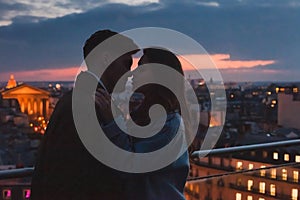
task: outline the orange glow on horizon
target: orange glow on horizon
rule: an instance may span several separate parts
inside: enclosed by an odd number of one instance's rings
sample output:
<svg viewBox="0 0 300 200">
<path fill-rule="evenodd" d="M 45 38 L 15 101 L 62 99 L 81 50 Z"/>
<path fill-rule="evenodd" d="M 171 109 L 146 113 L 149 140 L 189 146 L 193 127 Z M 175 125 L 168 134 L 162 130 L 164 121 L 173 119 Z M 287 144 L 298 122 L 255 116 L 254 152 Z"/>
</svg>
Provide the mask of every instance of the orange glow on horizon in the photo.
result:
<svg viewBox="0 0 300 200">
<path fill-rule="evenodd" d="M 74 80 L 79 69 L 79 67 L 71 67 L 69 68 L 62 68 L 56 69 L 58 68 L 50 69 L 33 70 L 23 71 L 9 72 L 5 73 L 1 73 L 0 78 L 0 80 L 5 81 L 7 81 L 7 77 L 11 76 L 9 75 L 13 73 L 17 82 L 24 81 L 70 81 Z"/>
<path fill-rule="evenodd" d="M 179 59 L 181 63 L 184 70 L 195 70 L 195 68 L 192 64 L 188 62 L 188 60 L 192 60 L 194 61 L 196 66 L 200 69 L 211 69 L 216 67 L 218 69 L 239 69 L 250 68 L 254 68 L 258 66 L 264 66 L 268 65 L 273 64 L 277 61 L 273 60 L 231 60 L 229 54 L 212 54 L 208 56 L 209 55 L 198 55 L 191 54 L 187 55 L 179 56 Z M 133 69 L 134 69 L 138 66 L 138 62 L 139 58 L 134 58 L 133 61 Z"/>
<path fill-rule="evenodd" d="M 276 63 L 275 62 L 275 60 L 231 60 L 229 54 L 211 54 L 210 56 L 204 55 L 194 55 L 190 54 L 192 55 L 186 55 L 179 57 L 180 60 L 183 66 L 184 71 L 185 70 L 193 70 L 196 68 L 189 63 L 188 63 L 187 59 L 195 60 L 198 68 L 203 69 L 217 68 L 218 69 L 237 69 L 250 68 L 254 68 L 258 66 L 264 66 L 272 64 Z M 214 62 L 215 66 L 213 64 Z"/>
<path fill-rule="evenodd" d="M 242 73 L 246 70 L 250 69 L 255 71 L 255 67 L 260 66 L 264 66 L 273 64 L 277 61 L 273 60 L 231 60 L 229 54 L 213 54 L 209 56 L 205 55 L 196 55 L 190 54 L 188 55 L 178 56 L 181 62 L 184 70 L 193 70 L 195 69 L 187 60 L 191 59 L 194 60 L 198 68 L 201 69 L 217 68 L 223 71 L 231 70 L 231 73 Z M 12 73 L 14 74 L 18 82 L 23 81 L 73 81 L 75 78 L 80 67 L 67 67 L 65 68 L 59 68 L 47 69 L 19 71 L 13 72 L 12 71 L 3 73 L 0 74 L 0 81 L 7 81 Z M 276 74 L 279 72 L 276 70 L 264 69 L 264 73 L 271 74 Z M 139 58 L 134 58 L 133 61 L 132 69 L 135 69 L 137 67 Z"/>
</svg>

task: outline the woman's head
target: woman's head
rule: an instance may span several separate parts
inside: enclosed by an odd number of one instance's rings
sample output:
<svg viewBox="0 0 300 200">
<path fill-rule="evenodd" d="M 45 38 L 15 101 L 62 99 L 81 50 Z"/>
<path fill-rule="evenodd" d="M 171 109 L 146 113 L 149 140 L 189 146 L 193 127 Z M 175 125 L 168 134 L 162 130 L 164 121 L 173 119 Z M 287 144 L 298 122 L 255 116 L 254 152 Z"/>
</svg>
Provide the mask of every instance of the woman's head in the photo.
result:
<svg viewBox="0 0 300 200">
<path fill-rule="evenodd" d="M 178 111 L 180 111 L 179 103 L 174 93 L 167 88 L 161 85 L 157 84 L 146 84 L 137 89 L 136 92 L 141 93 L 145 96 L 144 100 L 141 106 L 133 113 L 131 113 L 137 117 L 132 116 L 138 121 L 141 121 L 146 124 L 149 123 L 149 119 L 148 112 L 150 107 L 155 104 L 159 104 L 163 106 L 168 113 Z M 150 76 L 155 80 L 156 76 L 152 70 L 151 64 L 161 64 L 169 67 L 184 75 L 181 64 L 177 56 L 168 50 L 159 48 L 148 48 L 143 50 L 143 55 L 139 61 L 139 66 L 146 64 L 148 64 L 136 72 L 137 73 L 133 72 L 133 85 L 137 84 Z M 184 96 L 184 82 L 180 83 L 175 83 L 176 84 Z M 172 78 L 170 74 L 163 74 L 164 78 L 171 80 Z"/>
<path fill-rule="evenodd" d="M 177 71 L 183 75 L 183 72 L 181 64 L 179 60 L 175 54 L 170 51 L 166 49 L 158 48 L 147 48 L 143 50 L 144 54 L 141 59 L 140 58 L 139 64 L 151 63 L 155 63 L 162 64 L 168 66 L 173 69 Z"/>
</svg>

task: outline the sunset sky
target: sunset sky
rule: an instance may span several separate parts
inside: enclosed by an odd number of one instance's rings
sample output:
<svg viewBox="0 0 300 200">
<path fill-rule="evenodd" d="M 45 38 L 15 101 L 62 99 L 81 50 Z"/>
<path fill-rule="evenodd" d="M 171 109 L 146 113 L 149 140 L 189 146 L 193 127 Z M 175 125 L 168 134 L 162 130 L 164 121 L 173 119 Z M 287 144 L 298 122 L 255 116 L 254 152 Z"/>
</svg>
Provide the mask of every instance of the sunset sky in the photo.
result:
<svg viewBox="0 0 300 200">
<path fill-rule="evenodd" d="M 299 53 L 300 49 L 300 1 L 294 0 L 216 0 L 212 1 L 202 0 L 186 0 L 182 1 L 164 0 L 88 0 L 84 1 L 58 0 L 0 0 L 0 81 L 7 81 L 10 74 L 14 74 L 17 81 L 48 81 L 73 80 L 82 61 L 82 47 L 86 38 L 98 29 L 111 29 L 117 31 L 124 31 L 129 29 L 147 26 L 169 28 L 183 33 L 191 37 L 201 44 L 211 56 L 216 65 L 220 70 L 225 81 L 300 81 Z M 190 69 L 187 64 L 183 63 L 184 69 Z M 186 56 L 198 56 L 191 52 Z"/>
</svg>

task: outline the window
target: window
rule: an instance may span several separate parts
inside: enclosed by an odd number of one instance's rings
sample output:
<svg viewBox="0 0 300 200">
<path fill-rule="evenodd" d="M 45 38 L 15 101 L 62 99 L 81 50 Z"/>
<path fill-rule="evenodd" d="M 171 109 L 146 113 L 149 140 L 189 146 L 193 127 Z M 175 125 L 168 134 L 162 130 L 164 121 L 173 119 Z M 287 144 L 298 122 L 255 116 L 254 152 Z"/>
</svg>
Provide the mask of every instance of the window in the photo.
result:
<svg viewBox="0 0 300 200">
<path fill-rule="evenodd" d="M 284 154 L 284 161 L 289 161 L 289 154 Z"/>
<path fill-rule="evenodd" d="M 300 155 L 296 155 L 295 158 L 295 162 L 300 162 Z"/>
<path fill-rule="evenodd" d="M 276 196 L 276 188 L 275 184 L 270 184 L 270 195 L 272 196 Z"/>
<path fill-rule="evenodd" d="M 243 163 L 239 161 L 236 163 L 236 169 L 238 170 L 242 170 L 243 169 L 242 165 L 243 167 Z"/>
<path fill-rule="evenodd" d="M 268 154 L 267 151 L 263 151 L 263 158 L 267 158 Z"/>
<path fill-rule="evenodd" d="M 254 165 L 250 163 L 248 167 L 250 171 L 251 170 L 254 168 Z"/>
<path fill-rule="evenodd" d="M 257 200 L 266 200 L 264 198 L 260 198 Z"/>
<path fill-rule="evenodd" d="M 298 182 L 299 178 L 299 172 L 297 171 L 293 171 L 293 180 L 294 182 Z"/>
<path fill-rule="evenodd" d="M 276 169 L 272 168 L 274 169 L 271 169 L 271 178 L 272 178 L 276 179 Z"/>
<path fill-rule="evenodd" d="M 200 185 L 195 185 L 195 193 L 199 194 L 200 190 Z"/>
<path fill-rule="evenodd" d="M 298 88 L 293 88 L 293 93 L 298 93 Z"/>
<path fill-rule="evenodd" d="M 23 192 L 23 199 L 30 199 L 31 190 L 29 189 L 24 189 Z"/>
<path fill-rule="evenodd" d="M 239 186 L 243 185 L 242 184 L 242 179 L 240 178 L 239 177 L 236 181 L 236 185 Z"/>
<path fill-rule="evenodd" d="M 2 192 L 2 196 L 4 200 L 10 200 L 11 199 L 12 193 L 10 189 L 4 189 Z"/>
<path fill-rule="evenodd" d="M 248 180 L 247 190 L 248 189 L 250 192 L 252 190 L 253 186 L 253 180 Z"/>
<path fill-rule="evenodd" d="M 265 193 L 265 182 L 260 182 L 259 185 L 259 192 L 261 193 Z"/>
<path fill-rule="evenodd" d="M 286 169 L 282 169 L 282 180 L 287 180 L 287 170 Z"/>
<path fill-rule="evenodd" d="M 236 200 L 242 200 L 242 194 L 240 193 L 236 193 Z"/>
<path fill-rule="evenodd" d="M 266 172 L 266 170 L 262 168 L 266 168 L 266 166 L 261 166 L 262 169 L 260 171 L 260 176 L 265 176 Z"/>
<path fill-rule="evenodd" d="M 278 160 L 278 152 L 273 152 L 273 158 L 274 160 Z"/>
<path fill-rule="evenodd" d="M 298 200 L 298 189 L 294 189 L 296 188 L 292 189 L 292 195 L 291 193 L 292 199 L 293 200 Z"/>
<path fill-rule="evenodd" d="M 251 151 L 251 156 L 255 156 L 256 154 L 256 152 L 255 151 Z"/>
<path fill-rule="evenodd" d="M 247 200 L 253 200 L 253 197 L 249 195 L 247 196 Z"/>
</svg>

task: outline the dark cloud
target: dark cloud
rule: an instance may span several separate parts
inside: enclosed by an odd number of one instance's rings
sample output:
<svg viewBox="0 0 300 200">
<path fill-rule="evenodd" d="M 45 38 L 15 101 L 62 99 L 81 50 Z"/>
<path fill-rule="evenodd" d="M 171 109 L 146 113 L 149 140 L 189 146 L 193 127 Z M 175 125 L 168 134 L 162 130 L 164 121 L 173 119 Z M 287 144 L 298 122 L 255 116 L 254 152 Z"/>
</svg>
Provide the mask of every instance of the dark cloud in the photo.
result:
<svg viewBox="0 0 300 200">
<path fill-rule="evenodd" d="M 245 6 L 250 7 L 299 7 L 300 5 L 300 4 L 299 0 L 160 0 L 161 3 L 166 5 L 175 4 L 180 4 L 184 3 L 184 4 L 205 5 L 209 5 L 211 4 L 212 6 L 216 3 L 220 5 L 220 7 L 241 7 Z"/>
<path fill-rule="evenodd" d="M 8 4 L 2 1 L 0 1 L 0 20 L 6 20 L 7 18 L 7 14 L 8 16 L 10 12 L 12 12 L 25 11 L 29 9 L 28 6 L 25 5 L 20 3 L 16 3 Z"/>
<path fill-rule="evenodd" d="M 0 1 L 0 10 L 2 11 L 17 10 L 26 10 L 27 8 L 28 7 L 24 4 L 20 3 L 13 3 L 9 4 L 2 1 Z"/>
<path fill-rule="evenodd" d="M 300 42 L 300 29 L 298 25 L 300 17 L 300 7 L 276 6 L 271 7 L 247 6 L 231 7 L 225 6 L 225 0 L 219 2 L 221 7 L 211 7 L 198 5 L 191 3 L 169 3 L 165 0 L 165 7 L 160 4 L 152 4 L 145 6 L 128 6 L 121 4 L 108 4 L 83 14 L 74 14 L 59 18 L 45 20 L 38 23 L 20 23 L 5 27 L 0 27 L 0 63 L 1 69 L 8 70 L 31 69 L 72 66 L 80 65 L 82 61 L 82 46 L 85 40 L 90 34 L 99 29 L 109 28 L 118 31 L 145 26 L 156 26 L 174 29 L 190 36 L 198 41 L 209 53 L 230 53 L 232 59 L 276 59 L 279 63 L 268 68 L 296 68 L 299 62 Z M 232 2 L 250 4 L 250 1 L 240 1 L 229 0 Z"/>
</svg>

